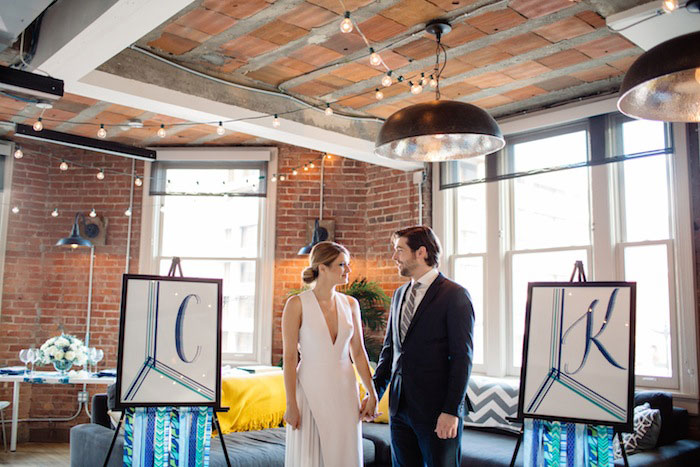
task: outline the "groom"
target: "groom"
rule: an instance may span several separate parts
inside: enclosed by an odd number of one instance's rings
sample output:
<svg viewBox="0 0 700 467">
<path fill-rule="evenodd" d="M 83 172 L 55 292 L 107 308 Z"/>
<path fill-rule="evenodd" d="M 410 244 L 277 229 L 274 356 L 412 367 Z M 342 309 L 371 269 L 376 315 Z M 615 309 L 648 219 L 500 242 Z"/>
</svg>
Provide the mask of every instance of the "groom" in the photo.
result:
<svg viewBox="0 0 700 467">
<path fill-rule="evenodd" d="M 394 251 L 392 256 L 402 277 L 411 278 L 409 282 L 398 288 L 393 295 L 386 335 L 374 378 L 375 388 L 380 399 L 389 384 L 390 423 L 392 446 L 392 463 L 393 467 L 414 466 L 460 466 L 464 402 L 471 411 L 471 405 L 465 395 L 471 370 L 473 349 L 472 342 L 474 313 L 470 297 L 466 289 L 445 277 L 437 270 L 441 250 L 439 241 L 430 227 L 416 226 L 397 231 L 392 236 Z"/>
</svg>

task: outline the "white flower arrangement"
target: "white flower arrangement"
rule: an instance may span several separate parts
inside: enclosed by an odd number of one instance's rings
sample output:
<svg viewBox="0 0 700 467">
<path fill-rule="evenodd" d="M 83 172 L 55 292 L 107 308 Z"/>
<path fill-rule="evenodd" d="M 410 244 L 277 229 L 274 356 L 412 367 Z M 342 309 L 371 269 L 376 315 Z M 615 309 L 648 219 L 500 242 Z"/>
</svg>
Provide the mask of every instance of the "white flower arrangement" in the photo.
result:
<svg viewBox="0 0 700 467">
<path fill-rule="evenodd" d="M 40 347 L 41 353 L 41 362 L 44 364 L 51 364 L 56 363 L 61 364 L 84 365 L 87 360 L 87 349 L 81 340 L 71 335 L 62 334 L 61 336 L 57 336 L 50 338 Z"/>
</svg>

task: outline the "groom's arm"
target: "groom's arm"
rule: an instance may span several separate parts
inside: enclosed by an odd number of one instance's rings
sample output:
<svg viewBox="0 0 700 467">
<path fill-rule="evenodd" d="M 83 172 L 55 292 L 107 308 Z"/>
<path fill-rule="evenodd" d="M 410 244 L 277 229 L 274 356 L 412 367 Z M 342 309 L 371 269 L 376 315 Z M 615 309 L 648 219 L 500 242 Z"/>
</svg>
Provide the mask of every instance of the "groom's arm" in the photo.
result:
<svg viewBox="0 0 700 467">
<path fill-rule="evenodd" d="M 393 362 L 392 313 L 393 305 L 396 298 L 396 291 L 392 300 L 392 306 L 390 307 L 389 316 L 385 337 L 379 359 L 378 365 L 375 371 L 373 378 L 378 400 L 382 400 L 381 399 L 391 378 L 391 374 Z"/>
<path fill-rule="evenodd" d="M 460 416 L 459 407 L 464 402 L 473 359 L 473 340 L 474 310 L 467 290 L 454 284 L 448 299 L 447 322 L 449 365 L 446 396 L 441 412 L 455 416 Z"/>
</svg>

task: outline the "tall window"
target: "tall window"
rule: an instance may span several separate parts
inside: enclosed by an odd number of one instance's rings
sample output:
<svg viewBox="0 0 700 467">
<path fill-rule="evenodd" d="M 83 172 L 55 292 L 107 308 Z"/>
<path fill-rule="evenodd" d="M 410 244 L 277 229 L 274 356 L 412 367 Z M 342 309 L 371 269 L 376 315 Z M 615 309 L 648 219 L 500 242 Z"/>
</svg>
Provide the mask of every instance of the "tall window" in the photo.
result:
<svg viewBox="0 0 700 467">
<path fill-rule="evenodd" d="M 167 274 L 173 257 L 180 257 L 183 271 L 187 277 L 223 278 L 222 349 L 224 361 L 239 362 L 262 362 L 260 339 L 263 335 L 262 325 L 263 289 L 262 285 L 264 277 L 267 199 L 266 194 L 266 162 L 196 162 L 165 161 L 154 163 L 150 193 L 154 196 L 153 268 L 160 274 Z"/>
<path fill-rule="evenodd" d="M 638 385 L 697 390 L 697 381 L 681 386 L 678 363 L 678 351 L 683 345 L 694 353 L 694 294 L 683 292 L 682 281 L 692 281 L 692 264 L 682 258 L 691 256 L 686 149 L 674 148 L 670 125 L 658 122 L 633 121 L 616 113 L 557 127 L 508 137 L 506 148 L 496 155 L 441 166 L 442 196 L 436 198 L 445 205 L 444 225 L 451 276 L 470 290 L 475 303 L 477 322 L 475 329 L 475 369 L 490 374 L 519 375 L 528 282 L 568 281 L 576 260 L 582 260 L 589 280 L 621 280 L 637 282 L 636 372 Z M 691 330 L 679 330 L 679 321 L 692 322 Z"/>
</svg>

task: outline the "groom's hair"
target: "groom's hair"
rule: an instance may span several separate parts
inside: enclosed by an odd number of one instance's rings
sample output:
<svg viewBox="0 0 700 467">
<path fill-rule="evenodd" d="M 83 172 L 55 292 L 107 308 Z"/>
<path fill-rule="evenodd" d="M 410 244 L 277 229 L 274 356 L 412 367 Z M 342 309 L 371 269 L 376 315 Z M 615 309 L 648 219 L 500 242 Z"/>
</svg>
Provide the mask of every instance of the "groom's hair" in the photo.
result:
<svg viewBox="0 0 700 467">
<path fill-rule="evenodd" d="M 430 227 L 424 226 L 414 226 L 398 230 L 392 234 L 392 241 L 396 241 L 400 238 L 405 238 L 410 249 L 414 252 L 422 246 L 426 248 L 427 253 L 426 262 L 428 266 L 439 267 L 439 260 L 441 252 L 441 248 L 440 241 Z"/>
</svg>

